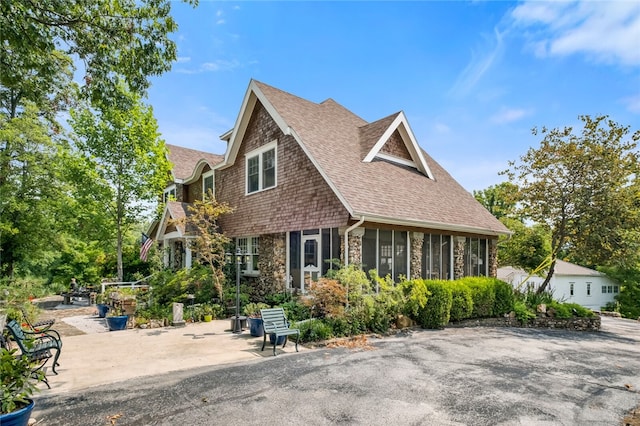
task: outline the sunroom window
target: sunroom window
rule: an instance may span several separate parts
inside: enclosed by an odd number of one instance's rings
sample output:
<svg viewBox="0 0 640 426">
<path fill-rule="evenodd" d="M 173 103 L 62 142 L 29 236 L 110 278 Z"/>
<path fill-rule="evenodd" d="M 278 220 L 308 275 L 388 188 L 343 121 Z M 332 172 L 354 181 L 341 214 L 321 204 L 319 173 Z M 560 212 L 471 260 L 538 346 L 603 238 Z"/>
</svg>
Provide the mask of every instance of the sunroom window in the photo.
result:
<svg viewBox="0 0 640 426">
<path fill-rule="evenodd" d="M 257 275 L 259 272 L 258 266 L 259 256 L 259 237 L 244 237 L 237 239 L 237 248 L 249 256 L 244 257 L 247 261 L 247 263 L 242 265 L 242 271 L 243 275 Z"/>
<path fill-rule="evenodd" d="M 205 199 L 208 192 L 211 191 L 212 194 L 215 194 L 214 179 L 214 171 L 212 170 L 202 175 L 203 195 L 203 199 Z"/>
<path fill-rule="evenodd" d="M 277 167 L 277 141 L 273 142 L 247 154 L 246 159 L 246 193 L 249 194 L 275 187 L 277 183 L 277 177 L 276 173 Z"/>
</svg>

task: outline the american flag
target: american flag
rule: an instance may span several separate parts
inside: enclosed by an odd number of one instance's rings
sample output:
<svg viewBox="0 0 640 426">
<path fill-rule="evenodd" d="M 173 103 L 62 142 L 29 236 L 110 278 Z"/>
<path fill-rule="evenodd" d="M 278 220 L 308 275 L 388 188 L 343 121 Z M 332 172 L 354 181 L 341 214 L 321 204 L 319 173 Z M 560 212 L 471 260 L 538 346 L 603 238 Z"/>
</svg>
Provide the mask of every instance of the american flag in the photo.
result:
<svg viewBox="0 0 640 426">
<path fill-rule="evenodd" d="M 146 234 L 142 233 L 142 241 L 141 239 L 142 244 L 140 250 L 140 259 L 144 262 L 146 262 L 148 253 L 153 243 L 153 240 L 149 237 Z"/>
</svg>

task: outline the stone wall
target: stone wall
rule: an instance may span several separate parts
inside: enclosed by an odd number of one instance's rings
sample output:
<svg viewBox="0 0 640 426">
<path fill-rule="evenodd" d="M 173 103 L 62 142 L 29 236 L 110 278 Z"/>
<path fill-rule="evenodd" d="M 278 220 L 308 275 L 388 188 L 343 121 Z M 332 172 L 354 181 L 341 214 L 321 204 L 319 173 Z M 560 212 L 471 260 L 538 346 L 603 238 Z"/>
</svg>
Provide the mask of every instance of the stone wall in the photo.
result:
<svg viewBox="0 0 640 426">
<path fill-rule="evenodd" d="M 577 318 L 563 319 L 547 317 L 537 317 L 524 324 L 514 317 L 493 318 L 473 319 L 465 320 L 454 323 L 449 323 L 446 327 L 475 327 L 479 326 L 490 327 L 509 327 L 532 328 L 563 329 L 577 331 L 599 331 L 601 327 L 601 317 L 597 315 L 595 317 L 589 318 L 579 317 Z"/>
<path fill-rule="evenodd" d="M 453 256 L 454 264 L 454 279 L 459 279 L 464 277 L 464 253 L 466 237 L 457 236 L 453 238 L 454 244 L 454 252 Z"/>
<path fill-rule="evenodd" d="M 349 234 L 349 264 L 362 265 L 362 237 L 364 236 L 365 228 L 354 228 Z M 344 230 L 342 233 L 341 253 L 344 253 Z"/>
<path fill-rule="evenodd" d="M 256 281 L 252 289 L 252 295 L 257 300 L 262 300 L 265 295 L 285 291 L 286 283 L 286 233 L 278 233 L 276 234 L 266 234 L 260 236 L 258 268 L 260 272 L 260 279 Z"/>
<path fill-rule="evenodd" d="M 418 232 L 411 232 L 410 235 L 411 246 L 410 257 L 410 267 L 411 279 L 417 279 L 421 278 L 422 272 L 422 250 L 424 238 L 424 233 Z"/>
<path fill-rule="evenodd" d="M 489 239 L 488 260 L 489 264 L 488 273 L 489 277 L 497 278 L 497 274 L 498 264 L 497 265 L 498 239 Z"/>
</svg>

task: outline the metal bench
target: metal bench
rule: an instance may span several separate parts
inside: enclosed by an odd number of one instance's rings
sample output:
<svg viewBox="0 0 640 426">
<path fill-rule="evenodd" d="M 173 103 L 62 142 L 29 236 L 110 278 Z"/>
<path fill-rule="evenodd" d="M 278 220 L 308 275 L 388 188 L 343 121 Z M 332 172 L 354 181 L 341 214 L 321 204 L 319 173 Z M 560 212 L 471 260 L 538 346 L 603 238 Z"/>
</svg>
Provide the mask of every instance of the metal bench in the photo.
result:
<svg viewBox="0 0 640 426">
<path fill-rule="evenodd" d="M 278 340 L 278 337 L 285 336 L 285 340 L 282 347 L 285 348 L 289 335 L 296 335 L 296 352 L 298 352 L 298 343 L 300 335 L 300 329 L 289 328 L 289 322 L 288 322 L 283 308 L 270 308 L 268 309 L 261 309 L 261 317 L 263 321 L 263 331 L 264 329 L 263 343 L 261 351 L 265 349 L 267 335 L 274 334 L 275 336 L 273 347 L 273 354 L 276 355 L 276 348 Z"/>
<path fill-rule="evenodd" d="M 58 333 L 53 334 L 54 330 L 34 332 L 23 330 L 19 323 L 15 320 L 11 320 L 5 327 L 10 332 L 12 339 L 18 346 L 23 354 L 27 356 L 32 361 L 39 365 L 31 372 L 35 372 L 43 368 L 49 358 L 54 357 L 52 368 L 53 373 L 58 374 L 54 368 L 59 365 L 58 361 L 61 351 L 62 343 Z M 51 352 L 55 350 L 55 355 Z"/>
</svg>

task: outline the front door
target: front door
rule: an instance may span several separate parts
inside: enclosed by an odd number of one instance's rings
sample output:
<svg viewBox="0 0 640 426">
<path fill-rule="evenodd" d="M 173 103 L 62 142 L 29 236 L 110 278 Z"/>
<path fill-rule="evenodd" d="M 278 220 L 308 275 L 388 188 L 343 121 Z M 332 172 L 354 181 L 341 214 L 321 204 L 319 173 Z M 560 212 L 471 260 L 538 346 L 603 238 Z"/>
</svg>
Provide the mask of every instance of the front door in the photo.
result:
<svg viewBox="0 0 640 426">
<path fill-rule="evenodd" d="M 320 234 L 316 235 L 303 235 L 302 239 L 302 274 L 301 286 L 303 293 L 312 281 L 317 281 L 321 274 L 320 253 Z"/>
</svg>

